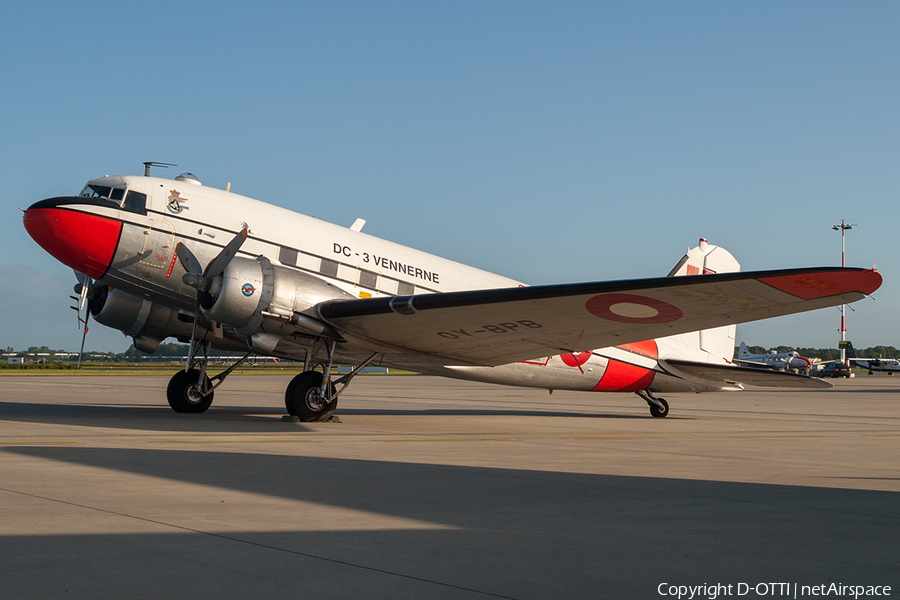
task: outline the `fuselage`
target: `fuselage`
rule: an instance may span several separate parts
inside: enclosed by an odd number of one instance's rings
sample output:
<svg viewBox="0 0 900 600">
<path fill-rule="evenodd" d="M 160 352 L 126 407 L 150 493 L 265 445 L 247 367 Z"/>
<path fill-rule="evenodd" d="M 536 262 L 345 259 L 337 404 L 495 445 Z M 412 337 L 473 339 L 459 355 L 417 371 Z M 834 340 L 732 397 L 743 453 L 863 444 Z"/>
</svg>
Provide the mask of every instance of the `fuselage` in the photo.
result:
<svg viewBox="0 0 900 600">
<path fill-rule="evenodd" d="M 164 337 L 188 338 L 198 292 L 182 280 L 185 272 L 175 253 L 177 243 L 187 244 L 202 264 L 208 264 L 243 227 L 249 234 L 237 255 L 251 261 L 263 256 L 272 264 L 321 283 L 326 295 L 333 289 L 335 298 L 362 298 L 515 287 L 524 283 L 439 257 L 241 195 L 201 185 L 193 176 L 181 176 L 175 180 L 143 176 L 116 176 L 91 179 L 80 195 L 52 198 L 35 203 L 24 214 L 25 227 L 36 242 L 64 264 L 106 286 L 104 291 L 124 307 L 104 322 L 132 336 L 140 349 L 151 349 Z M 733 326 L 729 331 L 710 330 L 575 354 L 540 357 L 518 363 L 489 367 L 445 365 L 427 358 L 383 352 L 379 364 L 456 377 L 543 388 L 606 391 L 706 391 L 717 387 L 668 374 L 658 361 L 670 357 L 721 364 L 730 358 L 725 349 L 733 349 Z M 247 331 L 238 328 L 208 335 L 214 346 L 228 349 L 249 348 L 276 357 L 302 359 L 312 338 L 300 334 L 280 335 L 269 345 L 254 346 Z M 371 350 L 364 342 L 350 339 L 339 351 L 348 363 Z"/>
</svg>

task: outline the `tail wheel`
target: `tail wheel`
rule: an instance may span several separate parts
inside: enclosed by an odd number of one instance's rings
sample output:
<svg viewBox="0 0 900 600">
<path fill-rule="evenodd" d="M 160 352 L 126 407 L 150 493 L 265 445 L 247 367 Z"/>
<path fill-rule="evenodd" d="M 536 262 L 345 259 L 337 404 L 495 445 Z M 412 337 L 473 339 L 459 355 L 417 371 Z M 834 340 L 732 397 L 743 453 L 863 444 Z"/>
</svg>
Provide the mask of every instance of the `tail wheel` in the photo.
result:
<svg viewBox="0 0 900 600">
<path fill-rule="evenodd" d="M 167 399 L 169 404 L 174 411 L 180 413 L 201 413 L 206 411 L 212 403 L 214 395 L 211 390 L 204 396 L 201 392 L 199 370 L 193 369 L 189 371 L 179 371 L 171 378 L 167 388 Z M 205 376 L 205 389 L 210 389 L 210 379 Z"/>
<path fill-rule="evenodd" d="M 664 399 L 660 398 L 654 398 L 663 406 L 661 407 L 655 404 L 650 404 L 650 411 L 652 416 L 655 417 L 662 418 L 667 416 L 669 411 L 668 403 Z"/>
<path fill-rule="evenodd" d="M 293 378 L 286 389 L 285 398 L 285 405 L 289 414 L 300 417 L 303 421 L 309 422 L 326 420 L 332 417 L 336 409 L 337 401 L 333 384 L 329 381 L 326 387 L 327 398 L 322 396 L 321 389 L 323 374 L 316 371 L 306 371 Z"/>
</svg>

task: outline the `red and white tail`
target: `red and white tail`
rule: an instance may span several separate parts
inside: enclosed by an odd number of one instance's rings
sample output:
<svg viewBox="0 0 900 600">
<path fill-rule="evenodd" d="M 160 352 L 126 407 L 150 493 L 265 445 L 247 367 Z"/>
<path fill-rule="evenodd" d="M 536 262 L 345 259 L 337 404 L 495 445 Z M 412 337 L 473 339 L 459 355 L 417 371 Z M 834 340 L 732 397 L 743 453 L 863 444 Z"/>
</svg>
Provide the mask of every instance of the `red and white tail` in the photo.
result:
<svg viewBox="0 0 900 600">
<path fill-rule="evenodd" d="M 726 250 L 718 246 L 709 244 L 705 238 L 700 238 L 698 246 L 688 250 L 686 254 L 670 272 L 668 276 L 698 275 L 703 274 L 735 272 L 740 271 L 740 265 L 734 257 Z"/>
<path fill-rule="evenodd" d="M 686 254 L 670 272 L 668 276 L 684 276 L 734 272 L 740 271 L 740 264 L 728 251 L 718 246 L 709 244 L 706 239 L 701 238 L 698 246 L 688 250 Z M 700 351 L 699 355 L 692 358 L 714 362 L 718 362 L 724 359 L 729 361 L 733 358 L 736 330 L 735 324 L 674 337 L 686 342 L 691 341 L 690 345 Z"/>
</svg>

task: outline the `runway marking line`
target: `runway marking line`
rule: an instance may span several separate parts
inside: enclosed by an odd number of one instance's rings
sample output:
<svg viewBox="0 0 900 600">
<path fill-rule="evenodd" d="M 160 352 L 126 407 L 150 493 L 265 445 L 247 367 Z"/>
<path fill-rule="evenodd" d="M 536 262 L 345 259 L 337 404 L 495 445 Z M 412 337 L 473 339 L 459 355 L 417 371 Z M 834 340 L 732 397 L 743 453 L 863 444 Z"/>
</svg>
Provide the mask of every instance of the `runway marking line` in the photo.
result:
<svg viewBox="0 0 900 600">
<path fill-rule="evenodd" d="M 499 438 L 495 439 L 473 438 L 471 439 L 405 439 L 383 440 L 373 440 L 375 441 L 385 443 L 405 443 L 428 442 L 502 442 L 521 441 L 513 438 L 505 439 Z"/>
<path fill-rule="evenodd" d="M 80 442 L 52 441 L 45 442 L 0 442 L 0 446 L 27 446 L 60 445 L 81 445 L 83 444 Z"/>
<path fill-rule="evenodd" d="M 687 439 L 686 436 L 620 436 L 617 435 L 613 436 L 578 437 L 573 437 L 565 438 L 568 440 L 648 440 L 681 439 Z"/>
<path fill-rule="evenodd" d="M 282 440 L 278 439 L 274 440 L 221 440 L 212 439 L 208 440 L 171 440 L 153 441 L 150 443 L 159 444 L 253 444 L 276 443 L 320 443 L 320 440 L 308 440 L 304 439 L 292 440 Z"/>
<path fill-rule="evenodd" d="M 744 438 L 755 439 L 782 439 L 805 438 L 828 438 L 839 437 L 835 435 L 818 435 L 810 434 L 808 435 L 751 435 L 743 436 Z"/>
</svg>

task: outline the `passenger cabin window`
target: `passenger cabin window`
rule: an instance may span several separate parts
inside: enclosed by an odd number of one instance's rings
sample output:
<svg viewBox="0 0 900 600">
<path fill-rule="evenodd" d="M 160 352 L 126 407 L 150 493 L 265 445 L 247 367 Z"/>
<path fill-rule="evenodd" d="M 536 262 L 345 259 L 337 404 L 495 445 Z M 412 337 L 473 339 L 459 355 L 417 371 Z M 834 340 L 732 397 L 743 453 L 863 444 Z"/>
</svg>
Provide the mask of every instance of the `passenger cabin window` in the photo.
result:
<svg viewBox="0 0 900 600">
<path fill-rule="evenodd" d="M 337 262 L 332 260 L 323 258 L 321 260 L 321 264 L 319 272 L 323 275 L 330 277 L 337 277 L 338 266 Z"/>
<path fill-rule="evenodd" d="M 376 289 L 377 279 L 377 274 L 373 272 L 365 270 L 360 269 L 359 278 L 359 286 L 373 290 Z"/>
<path fill-rule="evenodd" d="M 283 264 L 291 265 L 292 266 L 296 266 L 298 257 L 298 251 L 294 249 L 283 247 L 281 247 L 279 253 L 279 261 Z"/>
</svg>

